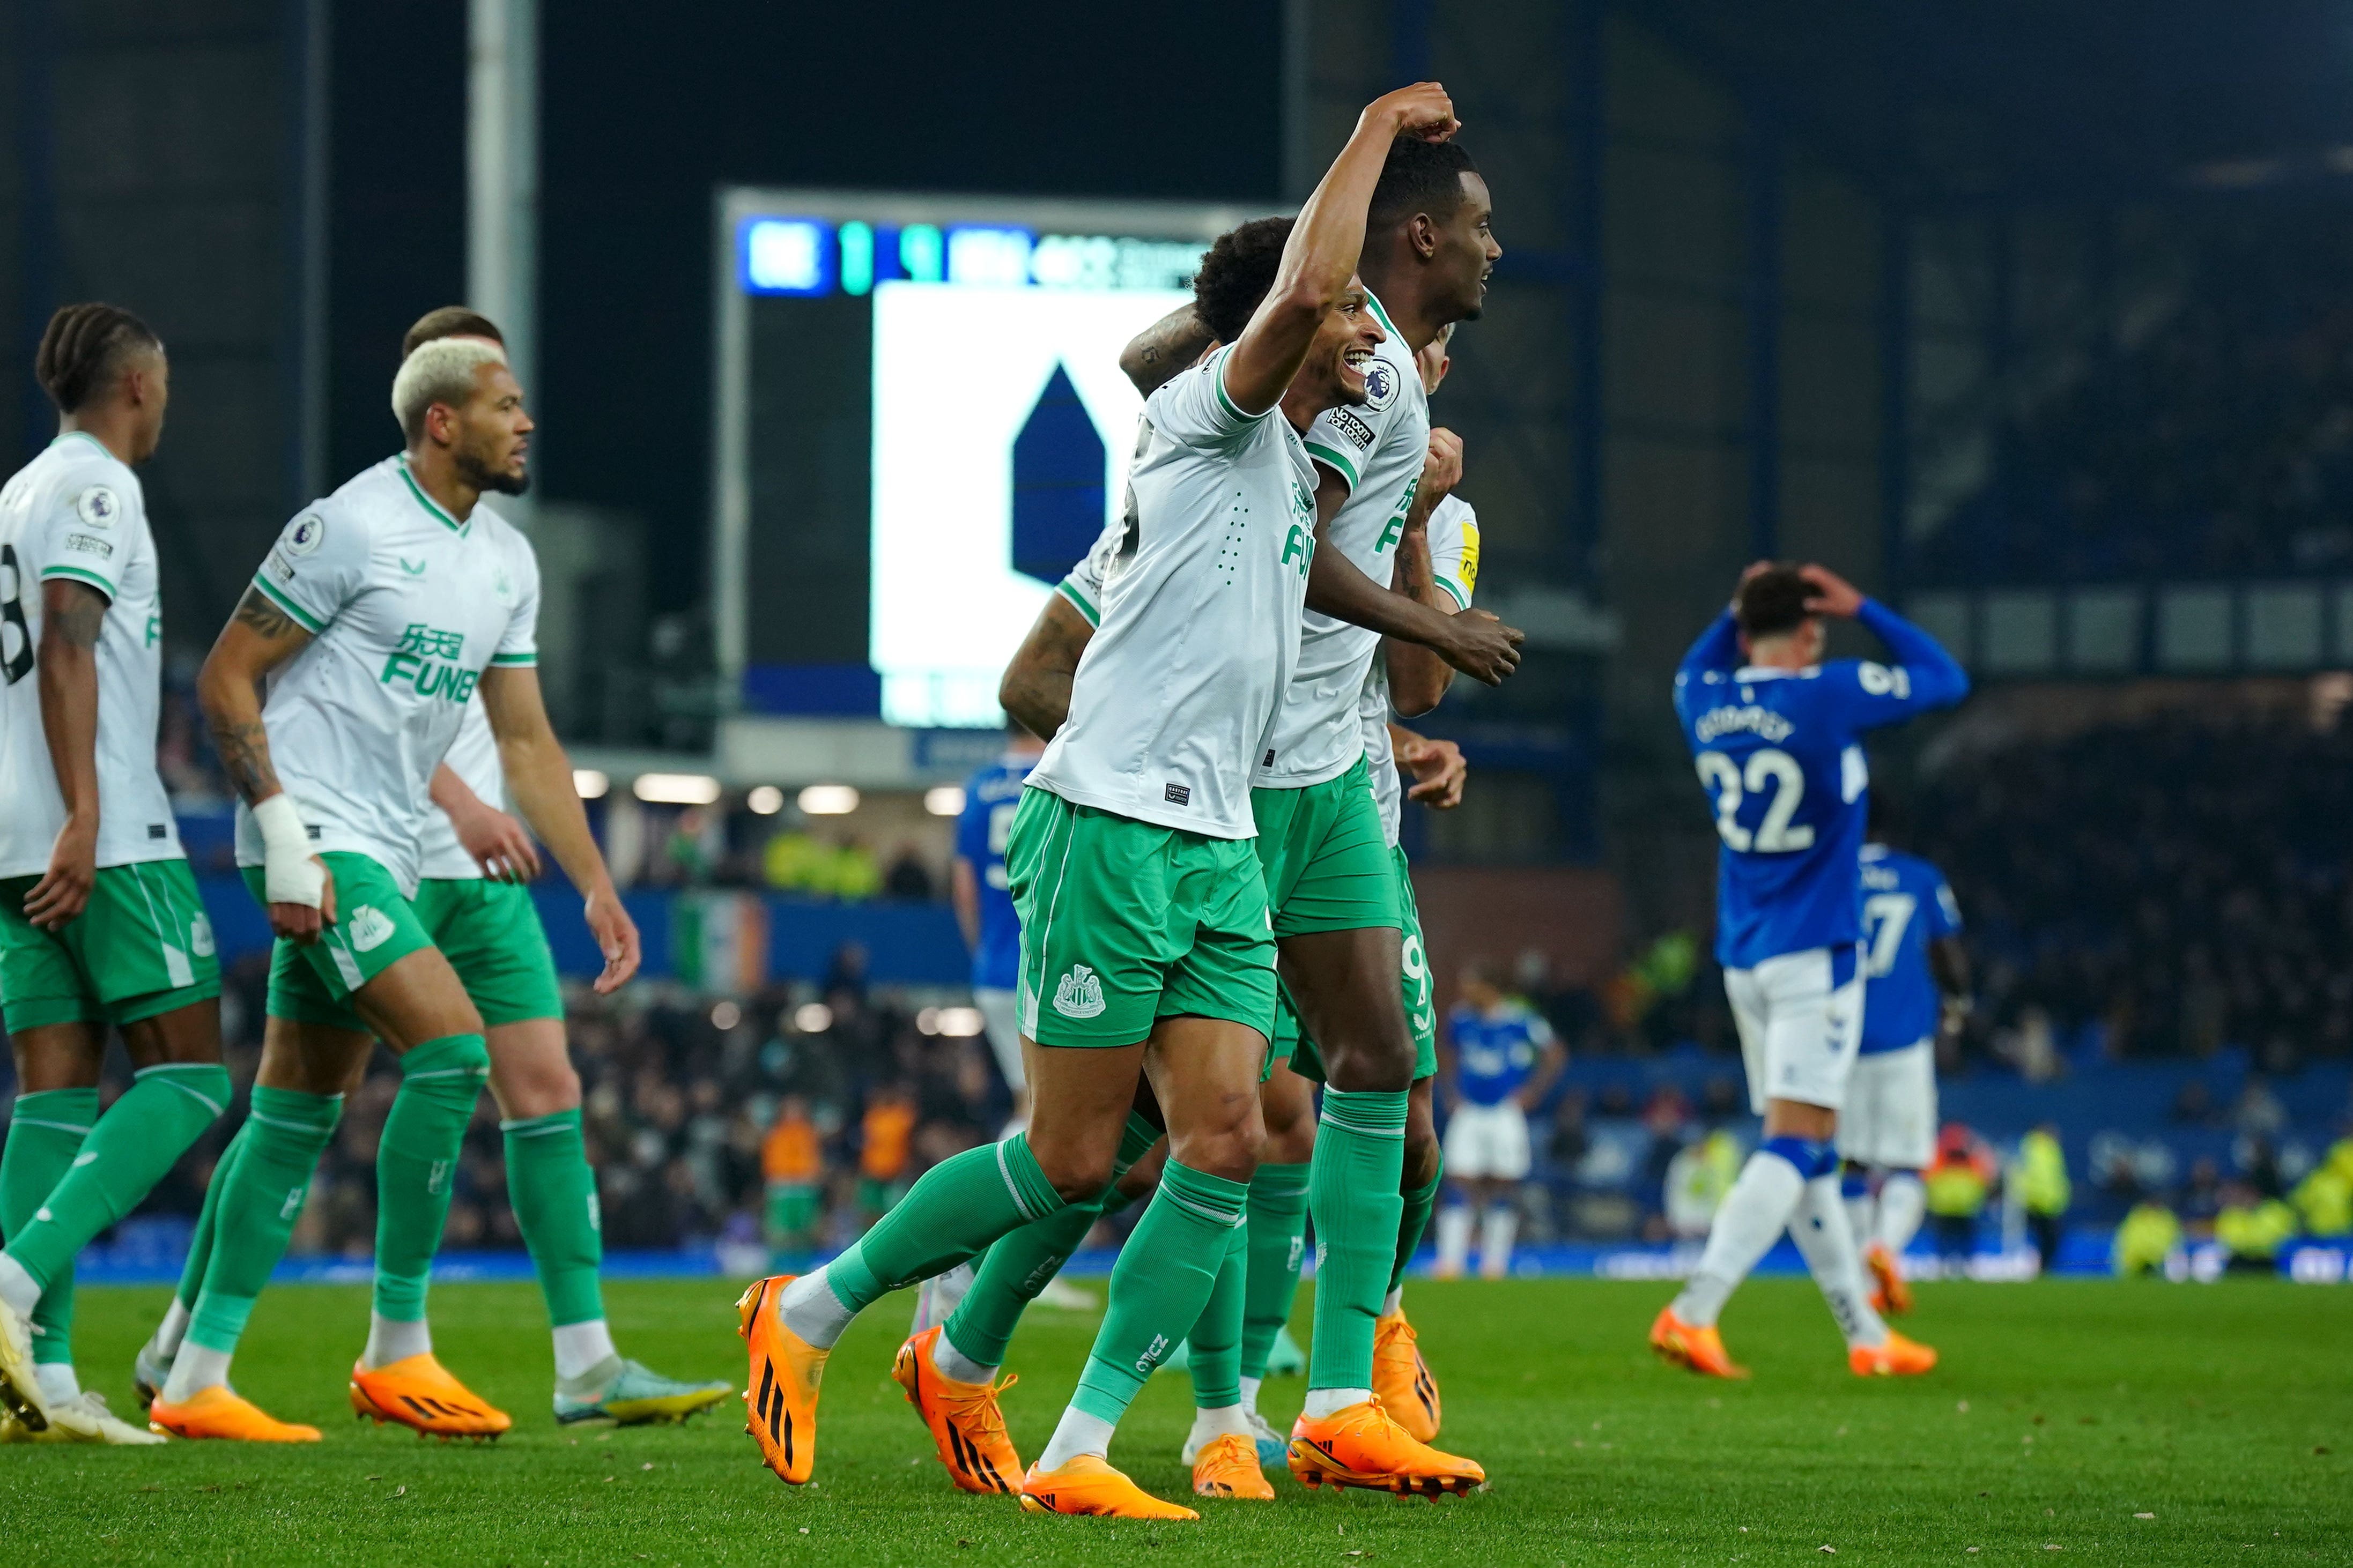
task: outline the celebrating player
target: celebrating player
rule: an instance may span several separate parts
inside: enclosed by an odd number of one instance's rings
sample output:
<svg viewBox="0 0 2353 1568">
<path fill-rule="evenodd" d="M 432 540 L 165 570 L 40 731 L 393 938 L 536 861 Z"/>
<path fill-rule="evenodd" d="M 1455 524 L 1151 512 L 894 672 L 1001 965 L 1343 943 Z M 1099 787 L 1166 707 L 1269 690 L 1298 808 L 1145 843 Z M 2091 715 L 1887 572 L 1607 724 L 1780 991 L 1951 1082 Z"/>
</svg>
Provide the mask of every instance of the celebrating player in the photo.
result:
<svg viewBox="0 0 2353 1568">
<path fill-rule="evenodd" d="M 1466 1264 L 1474 1217 L 1483 1216 L 1480 1246 L 1482 1276 L 1503 1279 L 1508 1272 L 1518 1215 L 1518 1189 L 1531 1163 L 1527 1110 L 1541 1102 L 1564 1065 L 1566 1053 L 1543 1017 L 1519 999 L 1505 995 L 1483 962 L 1465 966 L 1458 989 L 1461 999 L 1448 1016 L 1450 1084 L 1453 1103 L 1445 1138 L 1446 1166 L 1463 1201 L 1448 1206 L 1440 1216 L 1438 1272 L 1441 1278 L 1459 1278 Z"/>
<path fill-rule="evenodd" d="M 161 341 L 129 311 L 93 302 L 57 310 L 38 346 L 35 374 L 60 413 L 60 435 L 0 490 L 0 986 L 19 1089 L 0 1172 L 0 1419 L 35 1436 L 125 1445 L 162 1440 L 111 1415 L 100 1395 L 79 1388 L 72 1362 L 73 1261 L 79 1249 L 134 1207 L 229 1102 L 229 1081 L 221 1059 L 215 944 L 155 763 L 162 663 L 158 562 L 134 468 L 155 452 L 168 404 L 169 367 Z M 119 1029 L 135 1069 L 134 1085 L 100 1116 L 98 1091 L 109 1027 Z"/>
<path fill-rule="evenodd" d="M 1365 396 L 1364 363 L 1383 335 L 1353 277 L 1380 162 L 1397 134 L 1451 135 L 1455 122 L 1442 89 L 1421 83 L 1374 103 L 1292 230 L 1274 286 L 1234 342 L 1150 398 L 1130 481 L 1129 543 L 1074 679 L 1069 717 L 1034 773 L 1012 831 L 1008 866 L 1024 936 L 1020 1005 L 1034 1100 L 1028 1132 L 940 1163 L 851 1251 L 805 1279 L 760 1281 L 742 1302 L 751 1348 L 753 1429 L 766 1462 L 789 1481 L 808 1477 L 818 1384 L 828 1352 L 850 1318 L 891 1285 L 939 1272 L 1017 1226 L 1097 1197 L 1157 1131 L 1128 1110 L 1146 1073 L 1168 1126 L 1170 1155 L 1161 1184 L 1113 1276 L 1111 1306 L 1072 1405 L 1021 1488 L 1031 1510 L 1158 1518 L 1193 1517 L 1135 1489 L 1104 1458 L 1117 1420 L 1162 1355 L 1198 1320 L 1229 1252 L 1239 1252 L 1242 1210 L 1262 1136 L 1256 1093 L 1274 1009 L 1271 921 L 1248 792 L 1297 655 L 1297 629 L 1314 545 L 1314 469 L 1299 434 L 1326 407 Z"/>
<path fill-rule="evenodd" d="M 1871 805 L 1871 841 L 1861 851 L 1867 984 L 1861 1041 L 1835 1140 L 1845 1166 L 1843 1187 L 1857 1244 L 1876 1283 L 1873 1306 L 1898 1316 L 1909 1311 L 1912 1297 L 1897 1264 L 1926 1215 L 1922 1172 L 1934 1159 L 1937 1129 L 1936 1046 L 1938 1036 L 1958 1028 L 1968 1009 L 1968 973 L 1957 905 L 1941 871 L 1926 860 L 1888 846 L 1894 815 L 1875 795 Z"/>
<path fill-rule="evenodd" d="M 1753 1109 L 1764 1117 L 1764 1136 L 1717 1213 L 1695 1274 L 1652 1323 L 1651 1343 L 1665 1358 L 1712 1376 L 1746 1376 L 1725 1353 L 1716 1325 L 1725 1300 L 1788 1227 L 1848 1342 L 1850 1365 L 1858 1374 L 1919 1373 L 1935 1365 L 1935 1352 L 1892 1332 L 1871 1308 L 1841 1194 L 1833 1138 L 1859 1037 L 1862 1013 L 1861 850 L 1869 774 L 1858 735 L 1961 700 L 1968 676 L 1932 637 L 1824 568 L 1758 563 L 1745 573 L 1733 601 L 1687 652 L 1675 678 L 1675 703 L 1720 835 L 1716 952 L 1740 1037 Z M 1823 661 L 1825 615 L 1856 619 L 1880 637 L 1899 662 Z"/>
<path fill-rule="evenodd" d="M 207 658 L 198 690 L 225 765 L 239 792 L 238 859 L 277 935 L 263 1052 L 245 1145 L 219 1173 L 205 1279 L 150 1420 L 181 1435 L 315 1441 L 316 1430 L 276 1422 L 230 1391 L 227 1366 L 253 1301 L 285 1246 L 311 1172 L 340 1117 L 342 1094 L 375 1037 L 394 1050 L 403 1079 L 379 1142 L 375 1300 L 368 1346 L 351 1379 L 355 1409 L 450 1435 L 494 1436 L 510 1422 L 439 1367 L 423 1327 L 426 1287 L 450 1195 L 448 1178 L 477 1096 L 492 1071 L 480 1014 L 415 908 L 434 775 L 479 689 L 510 786 L 525 817 L 587 896 L 586 917 L 607 959 L 600 991 L 623 984 L 638 964 L 637 934 L 605 877 L 563 752 L 547 723 L 535 673 L 538 567 L 527 542 L 478 501 L 524 488 L 530 420 L 518 385 L 495 344 L 458 339 L 426 343 L 403 362 L 391 399 L 408 449 L 364 472 L 289 523 Z M 275 670 L 265 708 L 254 683 Z"/>
</svg>

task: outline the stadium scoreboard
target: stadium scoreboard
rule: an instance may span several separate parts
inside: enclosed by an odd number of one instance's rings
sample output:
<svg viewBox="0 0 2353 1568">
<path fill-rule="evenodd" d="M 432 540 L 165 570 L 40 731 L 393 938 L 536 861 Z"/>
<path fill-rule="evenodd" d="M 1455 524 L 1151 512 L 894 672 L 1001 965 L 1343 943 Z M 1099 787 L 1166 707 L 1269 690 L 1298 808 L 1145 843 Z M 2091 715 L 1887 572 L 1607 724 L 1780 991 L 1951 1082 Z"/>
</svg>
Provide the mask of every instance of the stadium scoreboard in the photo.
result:
<svg viewBox="0 0 2353 1568">
<path fill-rule="evenodd" d="M 712 574 L 716 662 L 746 711 L 874 717 L 908 728 L 964 728 L 1002 723 L 995 692 L 1003 668 L 1046 598 L 1120 506 L 1142 400 L 1116 365 L 1126 341 L 1183 301 L 1207 243 L 1252 213 L 1235 206 L 733 189 L 718 199 Z"/>
</svg>

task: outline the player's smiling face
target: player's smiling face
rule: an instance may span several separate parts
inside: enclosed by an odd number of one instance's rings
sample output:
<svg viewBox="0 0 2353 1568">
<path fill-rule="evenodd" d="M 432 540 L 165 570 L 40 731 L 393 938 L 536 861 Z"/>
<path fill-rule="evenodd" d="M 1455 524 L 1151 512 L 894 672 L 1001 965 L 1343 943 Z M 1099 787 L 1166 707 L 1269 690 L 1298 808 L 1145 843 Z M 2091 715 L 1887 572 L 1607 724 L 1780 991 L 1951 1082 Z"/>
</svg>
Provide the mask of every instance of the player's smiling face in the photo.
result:
<svg viewBox="0 0 2353 1568">
<path fill-rule="evenodd" d="M 1445 303 L 1444 321 L 1474 320 L 1482 314 L 1490 275 L 1503 250 L 1491 231 L 1492 206 L 1488 189 L 1480 174 L 1466 172 L 1459 176 L 1463 197 L 1456 211 L 1436 228 L 1437 248 L 1431 258 L 1435 296 Z"/>
<path fill-rule="evenodd" d="M 1366 374 L 1375 349 L 1387 338 L 1360 280 L 1353 279 L 1340 302 L 1326 313 L 1293 385 L 1310 393 L 1317 409 L 1343 405 L 1361 405 L 1369 399 Z"/>
</svg>

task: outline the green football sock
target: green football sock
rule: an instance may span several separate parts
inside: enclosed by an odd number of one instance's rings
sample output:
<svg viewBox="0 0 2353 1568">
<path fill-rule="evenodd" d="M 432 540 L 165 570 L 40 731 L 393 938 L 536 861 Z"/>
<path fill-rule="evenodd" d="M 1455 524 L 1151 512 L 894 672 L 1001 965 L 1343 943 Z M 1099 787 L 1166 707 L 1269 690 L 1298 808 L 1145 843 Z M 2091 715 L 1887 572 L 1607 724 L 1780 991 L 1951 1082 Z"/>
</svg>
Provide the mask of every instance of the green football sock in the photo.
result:
<svg viewBox="0 0 2353 1568">
<path fill-rule="evenodd" d="M 228 1188 L 228 1173 L 246 1144 L 253 1123 L 250 1114 L 224 1150 L 214 1169 L 196 1223 L 176 1294 L 182 1307 L 192 1313 L 200 1290 L 212 1251 L 219 1205 Z"/>
<path fill-rule="evenodd" d="M 70 1169 L 99 1114 L 99 1090 L 93 1087 L 19 1094 L 15 1100 L 5 1145 L 0 1148 L 0 1236 L 13 1243 Z M 38 1332 L 32 1350 L 37 1363 L 70 1364 L 74 1289 L 71 1260 L 49 1279 L 31 1318 Z"/>
<path fill-rule="evenodd" d="M 255 1085 L 238 1157 L 216 1169 L 212 1186 L 218 1198 L 204 1284 L 192 1308 L 186 1341 L 224 1353 L 234 1351 L 257 1297 L 282 1256 L 301 1211 L 312 1172 L 332 1138 L 342 1111 L 342 1098 Z"/>
<path fill-rule="evenodd" d="M 1306 1164 L 1261 1164 L 1250 1183 L 1247 1226 L 1248 1259 L 1240 1352 L 1240 1375 L 1262 1380 L 1272 1346 L 1291 1313 L 1303 1259 L 1311 1166 Z"/>
<path fill-rule="evenodd" d="M 586 1162 L 580 1109 L 575 1108 L 533 1119 L 502 1121 L 509 1194 L 516 1220 L 535 1267 L 553 1325 L 559 1327 L 604 1318 L 599 1274 L 602 1260 L 600 1218 L 595 1173 Z"/>
<path fill-rule="evenodd" d="M 967 1151 L 932 1166 L 897 1205 L 873 1226 L 858 1243 L 825 1267 L 822 1276 L 841 1305 L 854 1313 L 892 1289 L 929 1278 L 974 1257 L 991 1243 L 1018 1227 L 1060 1213 L 1066 1205 L 1030 1152 L 1025 1133 Z"/>
<path fill-rule="evenodd" d="M 1405 1192 L 1393 1266 L 1387 1290 L 1393 1293 L 1401 1286 L 1410 1263 L 1420 1244 L 1433 1213 L 1442 1181 L 1443 1165 L 1441 1157 L 1439 1169 L 1427 1184 Z"/>
<path fill-rule="evenodd" d="M 1122 1251 L 1111 1279 L 1109 1308 L 1071 1405 L 1074 1411 L 1115 1424 L 1157 1365 L 1201 1318 L 1244 1215 L 1248 1185 L 1195 1171 L 1172 1158 L 1166 1163 L 1158 1191 Z"/>
<path fill-rule="evenodd" d="M 1403 1201 L 1399 1192 L 1408 1099 L 1407 1091 L 1350 1091 L 1325 1089 L 1310 1180 L 1309 1204 L 1317 1239 L 1315 1323 L 1310 1359 L 1309 1389 L 1369 1389 L 1375 1330 L 1395 1255 Z"/>
<path fill-rule="evenodd" d="M 194 1142 L 225 1110 L 229 1099 L 229 1075 L 219 1064 L 165 1064 L 139 1070 L 132 1086 L 99 1117 L 69 1170 L 36 1210 L 31 1222 L 11 1236 L 7 1254 L 44 1285 L 70 1268 L 78 1251 L 136 1206 Z"/>
<path fill-rule="evenodd" d="M 490 1058 L 481 1035 L 448 1036 L 421 1043 L 398 1058 L 403 1080 L 384 1125 L 377 1160 L 378 1209 L 373 1308 L 377 1316 L 400 1322 L 423 1321 L 432 1259 L 438 1247 L 450 1200 L 464 1134 L 490 1071 Z"/>
<path fill-rule="evenodd" d="M 1219 1411 L 1240 1404 L 1240 1352 L 1250 1247 L 1247 1215 L 1244 1224 L 1233 1229 L 1209 1297 L 1188 1336 L 1188 1369 L 1193 1383 L 1197 1408 Z"/>
<path fill-rule="evenodd" d="M 1022 1313 L 1082 1244 L 1100 1215 L 1123 1204 L 1116 1184 L 1157 1141 L 1161 1132 L 1143 1118 L 1131 1112 L 1114 1163 L 1112 1181 L 1095 1199 L 1071 1205 L 1045 1218 L 1009 1232 L 992 1244 L 976 1273 L 975 1281 L 944 1327 L 944 1334 L 958 1352 L 981 1366 L 1001 1366 Z"/>
</svg>

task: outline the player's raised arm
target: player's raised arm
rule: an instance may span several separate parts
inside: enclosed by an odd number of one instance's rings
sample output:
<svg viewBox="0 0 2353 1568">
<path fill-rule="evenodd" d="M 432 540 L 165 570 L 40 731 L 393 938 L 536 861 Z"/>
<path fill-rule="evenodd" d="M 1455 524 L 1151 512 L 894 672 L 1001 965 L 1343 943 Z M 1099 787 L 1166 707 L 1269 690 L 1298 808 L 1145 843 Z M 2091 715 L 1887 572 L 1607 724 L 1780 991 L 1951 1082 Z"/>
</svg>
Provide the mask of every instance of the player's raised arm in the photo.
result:
<svg viewBox="0 0 2353 1568">
<path fill-rule="evenodd" d="M 1050 596 L 1001 678 L 998 700 L 1006 712 L 1042 739 L 1050 741 L 1067 720 L 1075 669 L 1093 633 L 1094 626 L 1061 592 Z"/>
<path fill-rule="evenodd" d="M 1877 636 L 1895 657 L 1893 668 L 1865 662 L 1858 667 L 1859 700 L 1855 721 L 1869 728 L 1897 722 L 1919 713 L 1954 706 L 1968 694 L 1970 682 L 1964 668 L 1930 635 L 1879 602 L 1869 598 L 1826 567 L 1809 563 L 1799 574 L 1815 595 L 1807 604 L 1808 612 L 1852 618 Z"/>
<path fill-rule="evenodd" d="M 1190 301 L 1175 310 L 1130 341 L 1120 355 L 1118 364 L 1140 394 L 1147 397 L 1160 386 L 1194 363 L 1215 342 L 1214 335 Z"/>
<path fill-rule="evenodd" d="M 1242 414 L 1257 415 L 1275 407 L 1303 363 L 1325 312 L 1338 303 L 1350 287 L 1364 244 L 1367 207 L 1390 146 L 1399 134 L 1444 141 L 1458 129 L 1451 100 L 1439 84 L 1423 82 L 1385 95 L 1365 109 L 1348 142 L 1301 212 L 1285 246 L 1273 284 L 1222 365 L 1223 394 Z"/>
<path fill-rule="evenodd" d="M 548 721 L 535 665 L 495 662 L 483 672 L 480 691 L 498 744 L 502 772 L 523 819 L 552 853 L 586 900 L 584 916 L 607 962 L 593 988 L 600 994 L 609 994 L 633 976 L 640 963 L 640 934 L 621 901 L 587 822 L 568 756 Z"/>
<path fill-rule="evenodd" d="M 108 595 L 90 584 L 59 575 L 42 582 L 43 619 L 37 660 L 38 701 L 44 735 L 66 814 L 45 873 L 25 899 L 25 915 L 33 925 L 55 931 L 81 912 L 96 882 L 100 809 L 97 744 L 99 701 L 98 645 L 109 603 Z"/>
<path fill-rule="evenodd" d="M 307 827 L 280 785 L 271 761 L 259 688 L 263 678 L 303 649 L 315 631 L 256 578 L 199 669 L 195 693 L 226 773 L 249 809 L 264 843 L 265 897 L 273 931 L 300 943 L 315 943 L 322 927 L 335 920 L 332 882 L 322 862 L 311 852 Z M 315 523 L 323 534 L 324 523 L 307 516 L 290 527 L 288 538 L 301 543 L 306 525 Z"/>
</svg>

